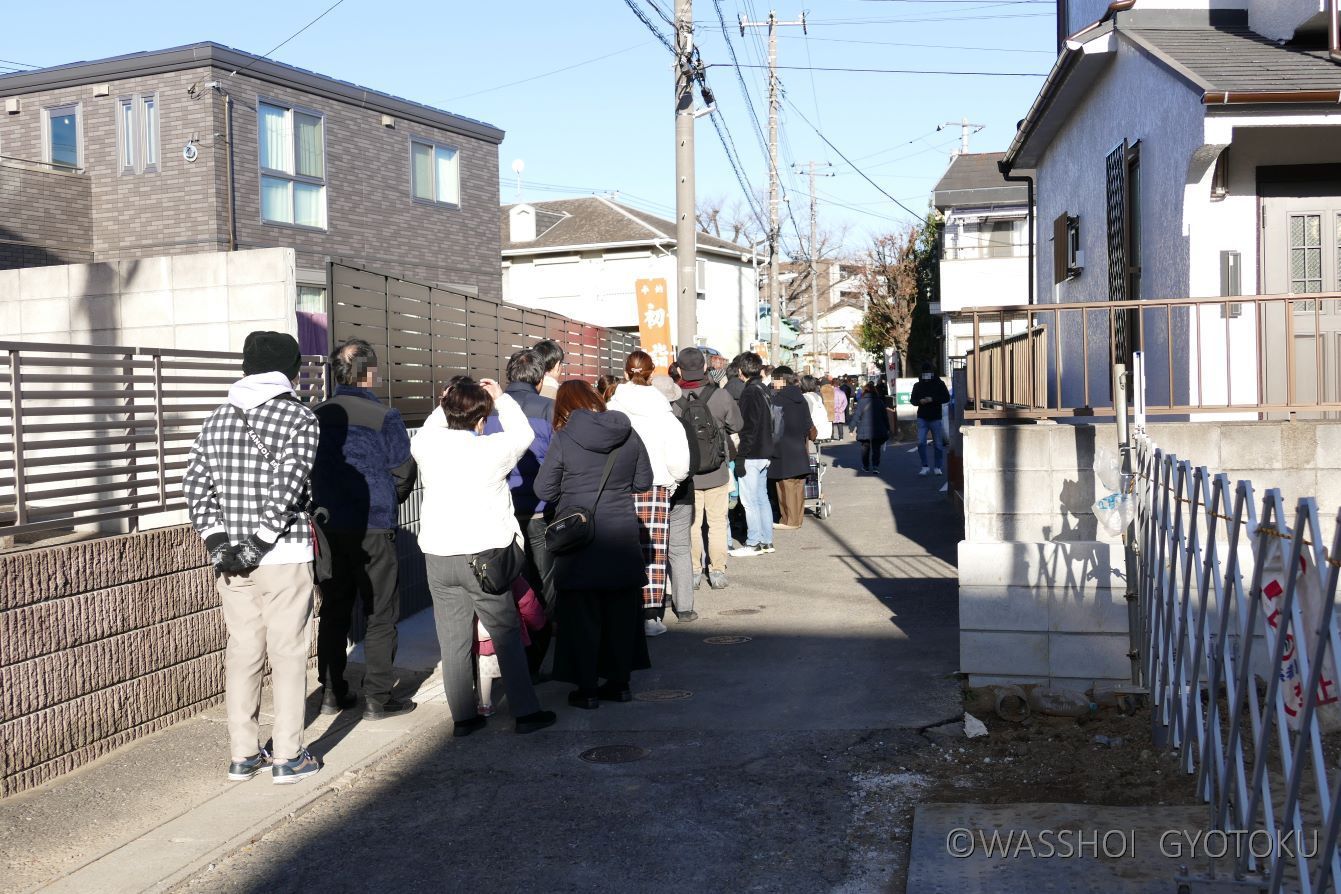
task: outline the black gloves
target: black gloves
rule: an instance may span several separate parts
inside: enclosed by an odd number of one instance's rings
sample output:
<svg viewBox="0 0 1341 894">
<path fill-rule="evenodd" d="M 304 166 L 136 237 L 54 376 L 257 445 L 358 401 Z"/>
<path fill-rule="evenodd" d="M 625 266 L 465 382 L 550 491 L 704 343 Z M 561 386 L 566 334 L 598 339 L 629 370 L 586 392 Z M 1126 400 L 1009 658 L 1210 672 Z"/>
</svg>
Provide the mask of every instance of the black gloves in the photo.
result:
<svg viewBox="0 0 1341 894">
<path fill-rule="evenodd" d="M 242 573 L 258 567 L 264 555 L 272 548 L 273 544 L 267 543 L 252 534 L 239 543 L 234 549 L 234 556 L 233 561 L 234 573 Z"/>
<path fill-rule="evenodd" d="M 217 533 L 206 539 L 206 547 L 210 554 L 211 562 L 219 572 L 231 575 L 245 573 L 259 566 L 261 560 L 273 545 L 262 540 L 254 534 L 250 535 L 235 546 L 230 545 L 227 534 Z"/>
</svg>

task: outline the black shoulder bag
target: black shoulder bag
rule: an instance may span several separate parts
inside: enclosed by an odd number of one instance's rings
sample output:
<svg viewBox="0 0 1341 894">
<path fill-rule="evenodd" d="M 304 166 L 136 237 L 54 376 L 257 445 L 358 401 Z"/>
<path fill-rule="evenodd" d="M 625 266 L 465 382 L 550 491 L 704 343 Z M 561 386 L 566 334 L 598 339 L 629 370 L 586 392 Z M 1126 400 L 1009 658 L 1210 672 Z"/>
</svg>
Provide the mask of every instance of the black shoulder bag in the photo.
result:
<svg viewBox="0 0 1341 894">
<path fill-rule="evenodd" d="M 617 456 L 622 446 L 612 451 L 607 458 L 597 492 L 591 508 L 572 506 L 560 512 L 546 528 L 545 539 L 549 552 L 556 555 L 562 555 L 576 551 L 590 544 L 595 538 L 594 516 L 596 507 L 607 482 Z"/>
<path fill-rule="evenodd" d="M 303 510 L 309 514 L 309 526 L 314 548 L 314 580 L 319 584 L 331 579 L 333 575 L 332 557 L 328 539 L 319 521 L 330 516 L 325 509 L 314 507 L 310 502 Z M 254 429 L 241 409 L 230 403 L 230 407 L 241 421 L 249 438 L 276 475 L 280 466 Z"/>
</svg>

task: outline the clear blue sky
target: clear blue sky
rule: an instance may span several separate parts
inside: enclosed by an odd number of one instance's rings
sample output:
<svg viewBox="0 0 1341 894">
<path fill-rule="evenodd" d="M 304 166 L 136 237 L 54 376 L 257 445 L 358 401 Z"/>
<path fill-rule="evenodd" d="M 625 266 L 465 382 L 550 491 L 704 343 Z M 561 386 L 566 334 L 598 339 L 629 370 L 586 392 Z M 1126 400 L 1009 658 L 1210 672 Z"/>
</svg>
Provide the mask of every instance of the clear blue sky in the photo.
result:
<svg viewBox="0 0 1341 894">
<path fill-rule="evenodd" d="M 509 167 L 516 158 L 525 159 L 525 197 L 534 200 L 618 189 L 632 203 L 669 216 L 674 202 L 671 57 L 622 0 L 426 3 L 403 0 L 348 0 L 273 54 L 277 60 L 490 122 L 508 132 L 500 151 L 503 202 L 515 197 Z M 782 70 L 783 103 L 781 163 L 828 159 L 836 176 L 819 181 L 821 226 L 850 226 L 849 245 L 859 249 L 869 235 L 896 227 L 909 218 L 817 138 L 803 115 L 890 194 L 919 211 L 958 143 L 959 127 L 935 133 L 936 125 L 966 117 L 987 127 L 972 138 L 972 151 L 1004 150 L 1042 82 L 1041 77 L 993 77 Z M 798 28 L 779 28 L 779 63 L 793 66 L 1045 73 L 1052 62 L 1055 30 L 1053 0 L 809 0 L 809 37 Z M 105 3 L 77 0 L 61 4 L 58 23 L 43 4 L 11 4 L 0 39 L 0 60 L 43 66 L 208 40 L 263 54 L 329 7 L 334 0 L 235 0 L 224 5 L 140 0 L 129 13 L 113 13 Z M 770 7 L 762 0 L 695 0 L 696 36 L 723 118 L 755 190 L 767 187 L 766 163 L 716 13 L 720 6 L 737 59 L 746 66 L 765 63 L 765 29 L 753 29 L 742 39 L 735 18 L 766 19 Z M 709 118 L 697 123 L 699 196 L 742 196 Z M 803 177 L 787 173 L 783 183 L 802 231 L 808 226 L 808 187 Z M 766 76 L 760 68 L 744 68 L 743 77 L 760 120 L 766 129 Z M 633 0 L 664 33 L 670 32 L 656 11 L 673 9 L 673 0 Z M 804 4 L 776 6 L 780 19 L 794 21 Z M 784 214 L 784 234 L 795 235 Z"/>
</svg>

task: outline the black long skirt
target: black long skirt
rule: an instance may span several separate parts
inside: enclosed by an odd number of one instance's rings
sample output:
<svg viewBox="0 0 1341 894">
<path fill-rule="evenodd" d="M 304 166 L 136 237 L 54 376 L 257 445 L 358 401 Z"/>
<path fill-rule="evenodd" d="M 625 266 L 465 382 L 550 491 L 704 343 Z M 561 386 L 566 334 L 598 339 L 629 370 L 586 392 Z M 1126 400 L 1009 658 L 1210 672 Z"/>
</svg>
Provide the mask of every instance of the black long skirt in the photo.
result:
<svg viewBox="0 0 1341 894">
<path fill-rule="evenodd" d="M 633 670 L 648 669 L 651 665 L 646 641 L 641 587 L 616 589 L 581 590 L 560 588 L 556 616 L 554 678 L 590 691 L 596 689 L 601 678 L 615 684 L 627 684 Z"/>
</svg>

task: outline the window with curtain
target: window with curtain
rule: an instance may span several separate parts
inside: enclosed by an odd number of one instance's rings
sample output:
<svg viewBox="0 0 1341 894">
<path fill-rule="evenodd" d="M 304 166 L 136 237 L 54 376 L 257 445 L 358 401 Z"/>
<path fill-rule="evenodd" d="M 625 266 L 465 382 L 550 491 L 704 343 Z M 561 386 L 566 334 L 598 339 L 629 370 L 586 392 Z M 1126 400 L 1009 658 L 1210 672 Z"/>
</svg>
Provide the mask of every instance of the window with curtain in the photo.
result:
<svg viewBox="0 0 1341 894">
<path fill-rule="evenodd" d="M 118 113 L 118 119 L 120 139 L 120 168 L 122 173 L 135 173 L 136 167 L 136 142 L 135 138 L 138 129 L 135 125 L 135 107 L 133 99 L 122 99 L 119 104 Z"/>
<path fill-rule="evenodd" d="M 456 206 L 460 206 L 458 151 L 454 148 L 415 140 L 411 142 L 411 166 L 412 198 L 416 201 Z"/>
<path fill-rule="evenodd" d="M 142 130 L 142 144 L 144 148 L 144 171 L 157 171 L 159 163 L 159 137 L 157 96 L 142 96 L 140 102 L 140 115 Z"/>
<path fill-rule="evenodd" d="M 261 174 L 261 213 L 266 222 L 324 229 L 326 225 L 326 185 L 324 157 L 324 118 L 319 114 L 261 102 L 258 107 L 258 137 Z"/>
</svg>

